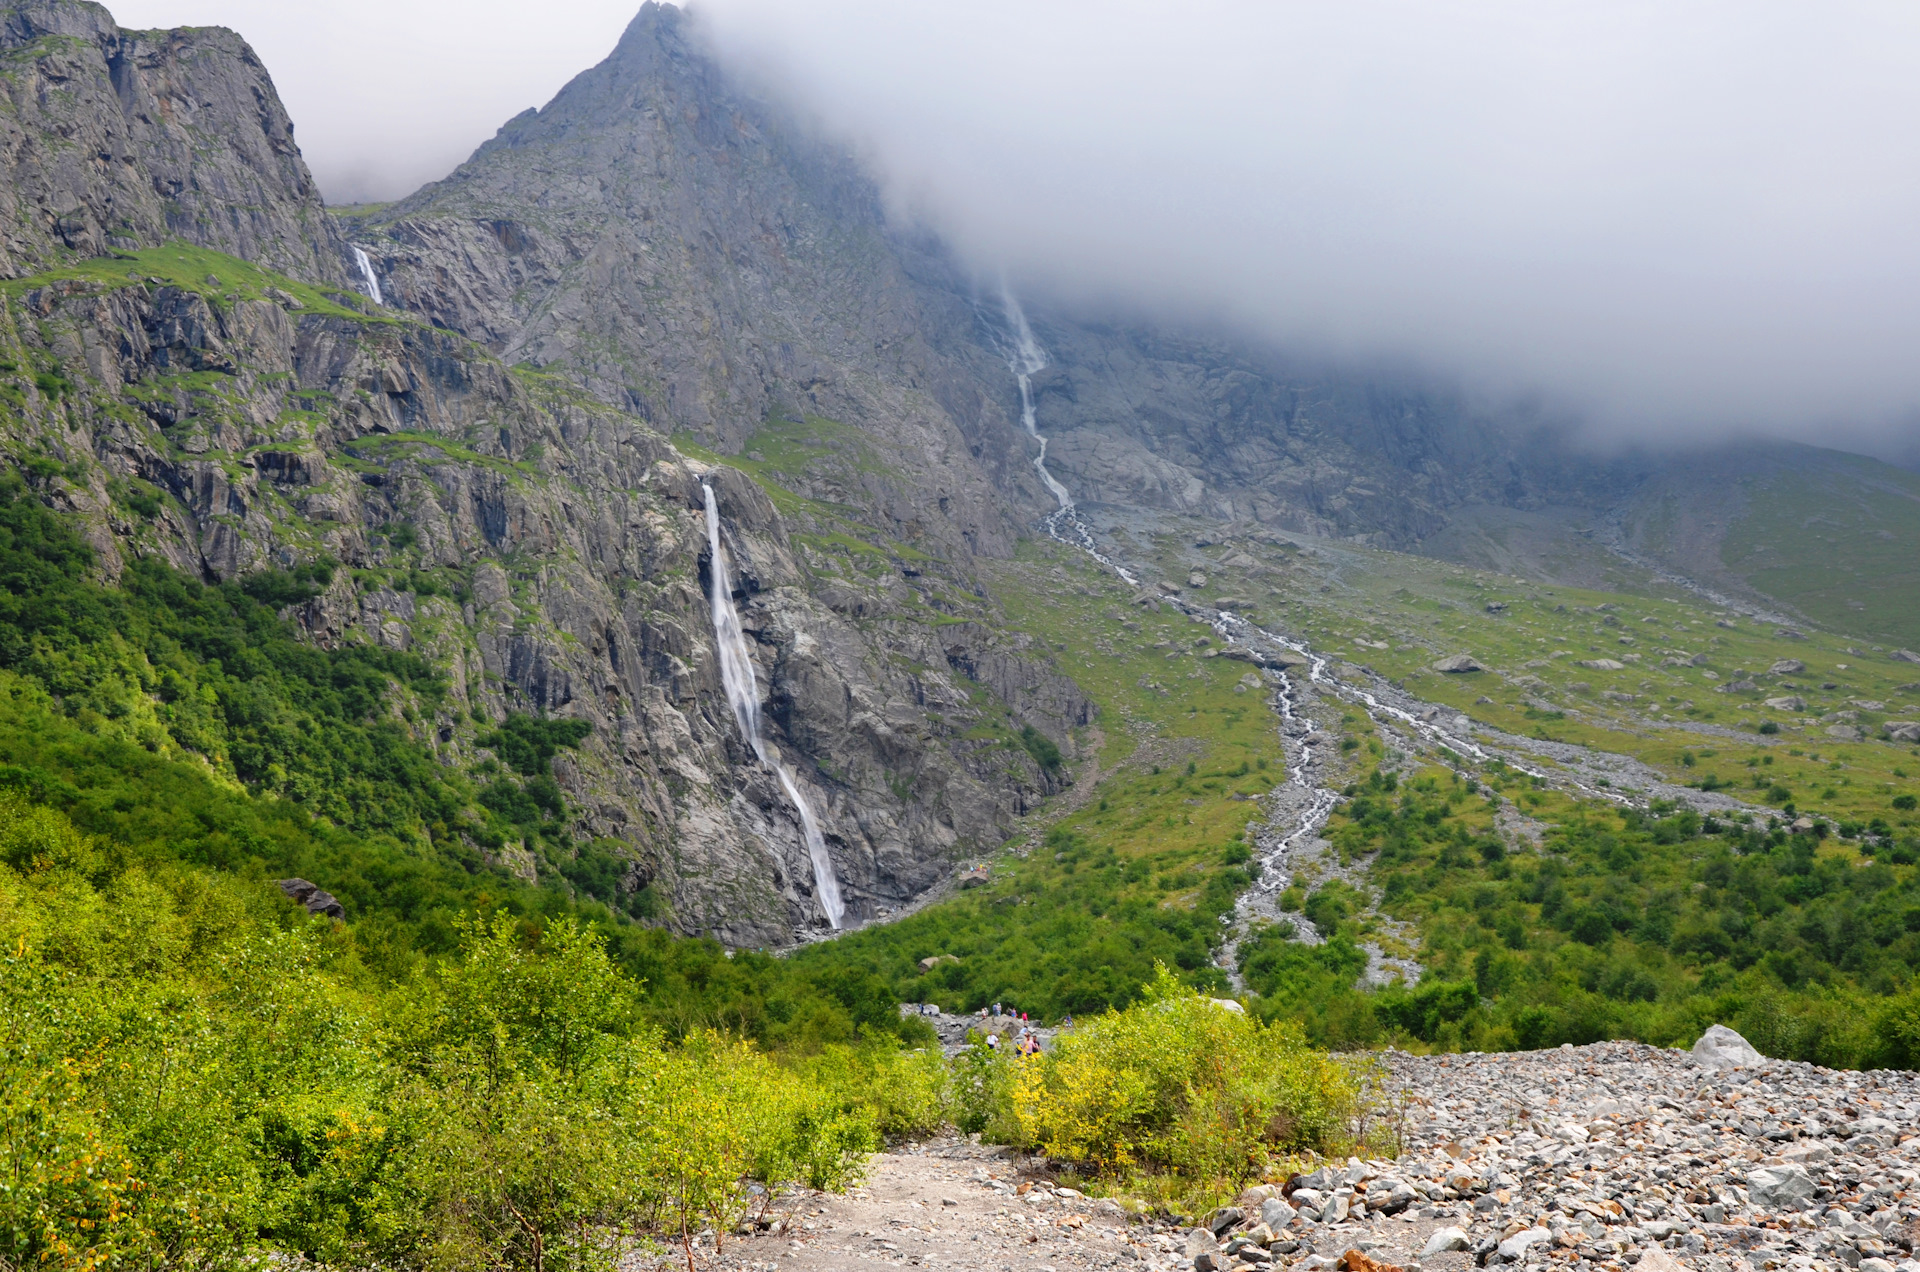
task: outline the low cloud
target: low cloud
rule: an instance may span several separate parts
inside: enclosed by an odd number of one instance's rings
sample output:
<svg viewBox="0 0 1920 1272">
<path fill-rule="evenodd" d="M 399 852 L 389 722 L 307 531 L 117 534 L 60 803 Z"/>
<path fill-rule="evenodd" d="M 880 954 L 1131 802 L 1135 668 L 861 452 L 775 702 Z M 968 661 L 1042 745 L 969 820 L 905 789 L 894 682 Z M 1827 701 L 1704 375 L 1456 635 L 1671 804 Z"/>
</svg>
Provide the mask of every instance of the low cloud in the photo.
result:
<svg viewBox="0 0 1920 1272">
<path fill-rule="evenodd" d="M 907 5 L 891 0 L 708 0 L 696 9 L 726 61 L 869 153 L 897 207 L 942 229 L 973 261 L 1054 296 L 1230 322 L 1298 351 L 1432 366 L 1487 394 L 1542 396 L 1585 415 L 1605 437 L 1658 442 L 1748 431 L 1893 452 L 1907 447 L 1920 394 L 1920 112 L 1920 10 L 1891 4 L 1434 2 L 1355 0 L 1341 4 L 993 0 Z"/>
<path fill-rule="evenodd" d="M 1659 441 L 1758 432 L 1913 457 L 1920 386 L 1920 9 L 1888 3 L 1674 2 L 1351 0 L 1331 6 L 1267 0 L 702 0 L 694 11 L 726 63 L 868 155 L 898 210 L 938 227 L 978 266 L 1039 297 L 1236 326 L 1299 353 L 1426 366 L 1484 394 L 1542 401 L 1593 420 L 1595 437 Z M 605 57 L 635 9 L 634 0 L 561 0 L 535 11 L 514 0 L 116 0 L 126 26 L 222 23 L 247 34 L 276 76 L 322 188 L 333 201 L 393 198 L 446 173 L 516 111 L 543 103 L 572 75 Z"/>
</svg>

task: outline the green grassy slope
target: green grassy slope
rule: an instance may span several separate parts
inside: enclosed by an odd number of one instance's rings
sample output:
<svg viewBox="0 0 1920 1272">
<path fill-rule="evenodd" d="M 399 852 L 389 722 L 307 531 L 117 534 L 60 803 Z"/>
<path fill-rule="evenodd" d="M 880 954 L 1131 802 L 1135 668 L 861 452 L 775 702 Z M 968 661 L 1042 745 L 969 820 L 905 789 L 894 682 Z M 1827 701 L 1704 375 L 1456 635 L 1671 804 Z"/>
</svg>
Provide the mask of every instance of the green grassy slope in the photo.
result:
<svg viewBox="0 0 1920 1272">
<path fill-rule="evenodd" d="M 1898 645 L 1920 647 L 1920 476 L 1860 457 L 1823 452 L 1819 466 L 1778 470 L 1743 480 L 1744 511 L 1730 524 L 1720 552 L 1727 569 L 1763 593 L 1780 598 L 1820 624 Z"/>
</svg>

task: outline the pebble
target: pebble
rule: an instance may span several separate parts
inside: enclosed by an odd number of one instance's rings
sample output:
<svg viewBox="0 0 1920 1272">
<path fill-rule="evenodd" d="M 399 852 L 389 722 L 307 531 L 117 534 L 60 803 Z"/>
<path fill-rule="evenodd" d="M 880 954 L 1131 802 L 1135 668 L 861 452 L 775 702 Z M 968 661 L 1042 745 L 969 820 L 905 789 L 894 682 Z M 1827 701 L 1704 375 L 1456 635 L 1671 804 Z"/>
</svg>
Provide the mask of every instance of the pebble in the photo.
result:
<svg viewBox="0 0 1920 1272">
<path fill-rule="evenodd" d="M 1224 1242 L 1260 1221 L 1268 1228 L 1271 1267 L 1313 1272 L 1350 1263 L 1343 1251 L 1360 1250 L 1374 1264 L 1548 1272 L 1685 1272 L 1920 1272 L 1913 1250 L 1920 1225 L 1920 1074 L 1886 1071 L 1855 1073 L 1760 1058 L 1731 1030 L 1716 1028 L 1700 1055 L 1625 1042 L 1524 1053 L 1383 1057 L 1389 1102 L 1404 1108 L 1399 1158 L 1324 1164 L 1272 1197 L 1297 1212 L 1291 1220 L 1262 1207 L 1220 1235 Z M 1247 1266 L 1191 1239 L 1178 1258 L 1150 1264 L 1160 1268 Z"/>
</svg>

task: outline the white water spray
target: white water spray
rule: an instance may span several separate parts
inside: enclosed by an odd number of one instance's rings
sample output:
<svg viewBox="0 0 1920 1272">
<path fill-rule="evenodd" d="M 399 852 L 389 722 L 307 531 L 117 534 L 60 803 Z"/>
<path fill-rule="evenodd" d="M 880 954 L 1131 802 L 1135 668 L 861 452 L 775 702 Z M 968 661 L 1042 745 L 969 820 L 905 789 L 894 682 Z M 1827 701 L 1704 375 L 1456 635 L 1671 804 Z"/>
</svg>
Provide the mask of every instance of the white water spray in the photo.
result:
<svg viewBox="0 0 1920 1272">
<path fill-rule="evenodd" d="M 1052 475 L 1046 464 L 1048 439 L 1038 431 L 1031 376 L 1048 365 L 1047 356 L 1036 340 L 1024 312 L 1010 290 L 1003 284 L 1001 290 L 1002 305 L 1011 341 L 1008 359 L 1020 390 L 1022 427 L 1039 445 L 1033 463 L 1039 477 L 1060 506 L 1041 523 L 1051 538 L 1083 551 L 1131 585 L 1138 586 L 1136 577 L 1097 549 L 1090 530 L 1078 514 L 1074 500 L 1066 487 Z"/>
<path fill-rule="evenodd" d="M 833 928 L 840 929 L 845 911 L 834 868 L 813 810 L 801 792 L 793 774 L 768 743 L 763 733 L 757 689 L 757 681 L 732 593 L 729 573 L 722 553 L 717 502 L 711 486 L 702 483 L 711 560 L 711 605 L 721 679 L 737 723 L 760 761 L 775 773 L 798 813 L 813 870 L 818 898 Z"/>
<path fill-rule="evenodd" d="M 383 295 L 369 256 L 364 249 L 357 246 L 352 248 L 357 265 L 370 297 L 375 304 L 384 305 Z"/>
</svg>

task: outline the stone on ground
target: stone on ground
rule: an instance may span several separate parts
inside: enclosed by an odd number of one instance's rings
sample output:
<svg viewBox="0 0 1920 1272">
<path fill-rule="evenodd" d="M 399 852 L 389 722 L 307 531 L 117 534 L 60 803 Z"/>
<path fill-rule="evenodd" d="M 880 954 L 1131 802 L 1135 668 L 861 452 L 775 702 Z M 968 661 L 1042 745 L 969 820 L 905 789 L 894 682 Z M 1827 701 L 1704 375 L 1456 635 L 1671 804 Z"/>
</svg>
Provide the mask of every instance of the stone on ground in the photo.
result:
<svg viewBox="0 0 1920 1272">
<path fill-rule="evenodd" d="M 1705 1067 L 1715 1070 L 1732 1067 L 1753 1067 L 1766 1064 L 1767 1060 L 1737 1032 L 1723 1025 L 1716 1024 L 1708 1029 L 1695 1044 L 1692 1050 L 1693 1057 Z"/>
</svg>

